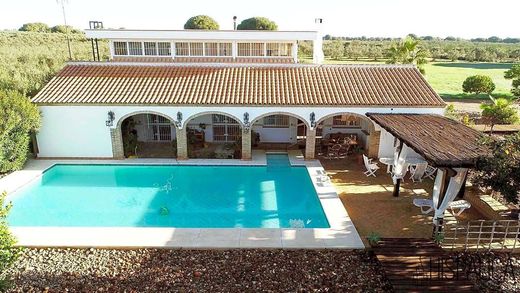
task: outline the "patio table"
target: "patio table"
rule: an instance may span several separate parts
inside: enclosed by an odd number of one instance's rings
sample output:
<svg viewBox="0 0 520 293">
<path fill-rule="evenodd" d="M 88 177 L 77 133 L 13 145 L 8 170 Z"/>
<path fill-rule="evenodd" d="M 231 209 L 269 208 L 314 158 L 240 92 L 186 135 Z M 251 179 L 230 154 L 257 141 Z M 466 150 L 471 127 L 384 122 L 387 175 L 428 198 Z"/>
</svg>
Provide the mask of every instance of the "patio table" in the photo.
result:
<svg viewBox="0 0 520 293">
<path fill-rule="evenodd" d="M 387 166 L 387 173 L 391 173 L 392 168 L 394 160 L 395 159 L 387 157 L 383 157 L 378 160 L 383 164 Z"/>
</svg>

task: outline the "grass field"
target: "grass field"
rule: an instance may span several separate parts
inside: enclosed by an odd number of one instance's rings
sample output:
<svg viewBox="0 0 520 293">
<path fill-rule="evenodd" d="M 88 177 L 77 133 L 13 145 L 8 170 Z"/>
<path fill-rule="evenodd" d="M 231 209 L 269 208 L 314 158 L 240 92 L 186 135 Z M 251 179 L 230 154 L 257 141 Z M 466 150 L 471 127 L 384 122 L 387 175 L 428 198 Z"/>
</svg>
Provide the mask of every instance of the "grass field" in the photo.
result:
<svg viewBox="0 0 520 293">
<path fill-rule="evenodd" d="M 459 62 L 430 62 L 425 67 L 426 74 L 425 77 L 438 94 L 445 98 L 477 98 L 488 99 L 487 95 L 476 96 L 471 94 L 464 94 L 462 91 L 462 83 L 468 76 L 475 75 L 487 75 L 492 78 L 496 85 L 496 89 L 492 95 L 496 97 L 511 97 L 510 88 L 511 90 L 511 80 L 504 79 L 504 72 L 513 66 L 511 63 L 481 63 Z M 378 64 L 385 63 L 382 61 L 376 62 L 369 60 L 351 61 L 353 60 L 326 60 L 325 64 L 348 64 L 363 63 Z"/>
</svg>

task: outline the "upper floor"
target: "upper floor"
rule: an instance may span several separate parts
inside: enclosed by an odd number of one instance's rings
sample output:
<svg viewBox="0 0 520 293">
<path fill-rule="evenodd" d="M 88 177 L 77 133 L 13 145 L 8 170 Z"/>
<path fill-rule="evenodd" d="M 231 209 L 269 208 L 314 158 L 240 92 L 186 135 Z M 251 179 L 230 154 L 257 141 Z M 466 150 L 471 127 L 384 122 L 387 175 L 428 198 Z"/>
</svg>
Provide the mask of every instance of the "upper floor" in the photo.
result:
<svg viewBox="0 0 520 293">
<path fill-rule="evenodd" d="M 87 37 L 93 39 L 109 39 L 110 57 L 111 61 L 138 62 L 198 62 L 227 63 L 231 62 L 240 63 L 298 63 L 298 42 L 309 41 L 313 43 L 313 63 L 318 64 L 323 63 L 322 36 L 318 31 L 263 31 L 225 30 L 212 31 L 202 30 L 140 30 L 118 29 L 90 29 L 85 31 Z"/>
</svg>

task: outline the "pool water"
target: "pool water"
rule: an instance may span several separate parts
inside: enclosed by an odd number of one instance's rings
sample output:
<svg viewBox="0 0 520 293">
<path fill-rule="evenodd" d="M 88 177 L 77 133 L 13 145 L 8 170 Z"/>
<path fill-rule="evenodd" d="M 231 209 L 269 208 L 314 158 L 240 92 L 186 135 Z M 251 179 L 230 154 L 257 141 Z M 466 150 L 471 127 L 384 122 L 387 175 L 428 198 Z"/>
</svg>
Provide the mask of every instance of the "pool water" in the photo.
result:
<svg viewBox="0 0 520 293">
<path fill-rule="evenodd" d="M 286 155 L 268 155 L 268 166 L 212 166 L 146 165 L 56 165 L 45 172 L 41 177 L 8 197 L 14 204 L 8 219 L 10 226 L 70 226 L 97 227 L 168 227 L 191 228 L 285 228 L 294 227 L 317 228 L 329 228 L 328 223 L 306 168 L 290 166 Z"/>
</svg>

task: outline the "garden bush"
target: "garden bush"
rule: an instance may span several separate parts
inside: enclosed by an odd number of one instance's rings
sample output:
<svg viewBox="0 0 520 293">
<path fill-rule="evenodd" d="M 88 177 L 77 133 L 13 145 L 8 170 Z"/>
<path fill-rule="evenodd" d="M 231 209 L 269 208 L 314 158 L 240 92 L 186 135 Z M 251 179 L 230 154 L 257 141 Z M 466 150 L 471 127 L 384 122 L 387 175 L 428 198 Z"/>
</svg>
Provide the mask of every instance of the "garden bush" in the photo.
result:
<svg viewBox="0 0 520 293">
<path fill-rule="evenodd" d="M 494 91 L 496 86 L 493 81 L 489 76 L 481 75 L 475 75 L 473 76 L 469 76 L 463 83 L 462 87 L 464 93 L 473 93 L 477 95 L 481 93 L 485 93 L 490 94 Z"/>
<path fill-rule="evenodd" d="M 31 103 L 29 99 L 16 91 L 0 91 L 0 117 L 2 117 L 2 122 L 0 125 L 0 173 L 5 173 L 22 168 L 27 158 L 27 154 L 29 149 L 30 137 L 30 133 L 37 130 L 40 125 L 40 114 L 37 107 Z"/>
<path fill-rule="evenodd" d="M 11 208 L 11 203 L 5 203 L 6 196 L 7 196 L 6 192 L 0 193 L 0 291 L 5 292 L 10 286 L 10 282 L 9 278 L 6 274 L 6 272 L 12 265 L 16 260 L 20 254 L 21 249 L 14 246 L 16 242 L 15 238 L 10 232 L 8 228 L 7 220 L 7 216 Z"/>
</svg>

